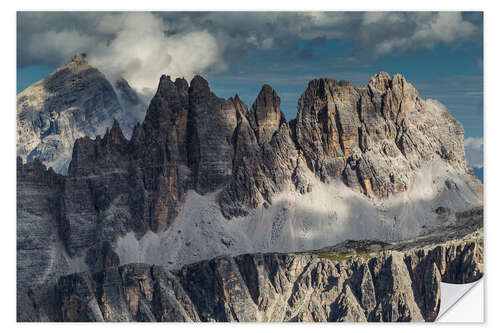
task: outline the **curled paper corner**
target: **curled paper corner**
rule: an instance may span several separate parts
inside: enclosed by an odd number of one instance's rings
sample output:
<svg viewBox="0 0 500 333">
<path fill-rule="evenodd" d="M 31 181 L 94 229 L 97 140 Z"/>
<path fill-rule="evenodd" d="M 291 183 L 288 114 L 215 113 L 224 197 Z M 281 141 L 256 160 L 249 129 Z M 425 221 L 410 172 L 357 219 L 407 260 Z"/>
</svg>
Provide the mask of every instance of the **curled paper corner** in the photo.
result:
<svg viewBox="0 0 500 333">
<path fill-rule="evenodd" d="M 455 323 L 459 322 L 480 323 L 484 322 L 484 279 L 482 278 L 474 282 L 463 284 L 453 284 L 441 282 L 440 284 L 441 292 L 441 303 L 439 313 L 436 319 L 436 322 L 443 322 Z"/>
</svg>

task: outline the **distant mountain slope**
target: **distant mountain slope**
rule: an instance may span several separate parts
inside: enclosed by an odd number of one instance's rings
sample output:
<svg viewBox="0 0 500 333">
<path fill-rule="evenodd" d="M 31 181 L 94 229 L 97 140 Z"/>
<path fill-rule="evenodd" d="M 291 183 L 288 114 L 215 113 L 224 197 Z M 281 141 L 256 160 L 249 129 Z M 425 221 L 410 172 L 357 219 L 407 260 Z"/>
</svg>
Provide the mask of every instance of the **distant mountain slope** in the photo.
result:
<svg viewBox="0 0 500 333">
<path fill-rule="evenodd" d="M 137 96 L 129 86 L 121 81 L 117 86 L 120 91 L 118 97 L 112 85 L 101 72 L 89 65 L 83 54 L 77 54 L 63 67 L 57 69 L 47 77 L 27 88 L 17 95 L 17 155 L 29 162 L 38 159 L 56 171 L 65 174 L 70 161 L 74 142 L 80 137 L 87 136 L 94 138 L 98 135 L 103 135 L 106 129 L 112 126 L 113 119 L 117 119 L 129 136 L 133 127 L 138 121 L 142 121 L 145 108 Z"/>
</svg>

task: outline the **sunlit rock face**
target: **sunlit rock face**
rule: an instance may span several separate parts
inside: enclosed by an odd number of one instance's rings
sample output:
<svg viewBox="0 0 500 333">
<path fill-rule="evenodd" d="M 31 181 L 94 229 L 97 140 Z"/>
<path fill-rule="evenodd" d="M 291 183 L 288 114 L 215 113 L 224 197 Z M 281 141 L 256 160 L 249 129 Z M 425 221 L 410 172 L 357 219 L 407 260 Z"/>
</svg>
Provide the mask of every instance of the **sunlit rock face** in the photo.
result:
<svg viewBox="0 0 500 333">
<path fill-rule="evenodd" d="M 278 131 L 281 124 L 286 122 L 285 117 L 280 108 L 280 99 L 276 92 L 272 88 L 272 87 L 266 84 L 262 88 L 251 109 L 247 114 L 248 120 L 254 132 L 259 145 L 271 141 L 273 135 Z"/>
<path fill-rule="evenodd" d="M 367 87 L 354 89 L 348 82 L 328 79 L 313 80 L 299 101 L 299 109 L 295 126 L 296 139 L 310 169 L 322 179 L 342 176 L 349 187 L 357 188 L 366 194 L 381 197 L 397 192 L 406 191 L 412 182 L 415 171 L 438 156 L 464 174 L 466 170 L 463 143 L 463 128 L 438 101 L 420 99 L 415 88 L 400 75 L 390 78 L 387 73 L 380 73 L 372 77 Z"/>
<path fill-rule="evenodd" d="M 43 218 L 44 225 L 57 227 L 57 237 L 43 234 L 43 242 L 37 236 L 28 242 L 18 242 L 18 270 L 34 273 L 35 263 L 60 261 L 60 265 L 45 264 L 46 273 L 41 279 L 24 284 L 24 289 L 54 279 L 63 274 L 81 270 L 96 272 L 108 267 L 135 262 L 160 265 L 173 269 L 218 256 L 262 252 L 290 252 L 316 249 L 348 240 L 370 239 L 388 241 L 408 239 L 457 222 L 457 213 L 482 206 L 482 184 L 465 168 L 462 127 L 438 101 L 421 99 L 415 88 L 400 75 L 389 77 L 385 72 L 373 76 L 367 87 L 352 87 L 348 82 L 325 79 L 312 80 L 299 101 L 297 118 L 286 123 L 281 110 L 278 94 L 269 86 L 264 86 L 250 109 L 237 97 L 222 100 L 211 91 L 208 82 L 198 75 L 190 81 L 162 76 L 143 122 L 134 126 L 130 140 L 124 134 L 118 121 L 94 139 L 85 136 L 75 141 L 67 176 L 58 175 L 58 191 L 46 191 L 45 186 L 31 186 L 54 172 L 45 169 L 38 172 L 23 172 L 23 178 L 18 178 L 18 193 L 24 193 L 17 208 Z M 346 288 L 344 298 L 338 300 L 338 306 L 349 307 L 352 297 Z M 30 216 L 18 213 L 18 226 L 29 227 Z M 25 164 L 19 163 L 18 170 L 32 170 L 36 162 Z M 345 315 L 362 318 L 359 312 Z M 18 233 L 18 239 L 26 237 L 25 233 Z"/>
<path fill-rule="evenodd" d="M 87 136 L 93 138 L 97 135 L 103 135 L 106 129 L 111 127 L 114 119 L 118 119 L 129 138 L 135 122 L 142 121 L 144 114 L 144 103 L 123 78 L 116 83 L 117 94 L 112 85 L 100 71 L 89 65 L 84 54 L 77 54 L 64 66 L 57 69 L 47 77 L 27 88 L 17 95 L 17 153 L 26 163 L 38 159 L 59 173 L 66 174 L 71 157 L 74 141 L 79 138 Z"/>
</svg>

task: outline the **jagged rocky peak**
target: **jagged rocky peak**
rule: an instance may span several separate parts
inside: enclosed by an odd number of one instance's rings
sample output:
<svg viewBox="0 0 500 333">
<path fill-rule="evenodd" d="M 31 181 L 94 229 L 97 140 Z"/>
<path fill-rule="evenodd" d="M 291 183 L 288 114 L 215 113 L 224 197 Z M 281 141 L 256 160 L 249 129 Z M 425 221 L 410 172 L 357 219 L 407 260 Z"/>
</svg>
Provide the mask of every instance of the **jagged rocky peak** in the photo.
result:
<svg viewBox="0 0 500 333">
<path fill-rule="evenodd" d="M 193 181 L 197 190 L 203 193 L 214 190 L 224 184 L 231 173 L 233 152 L 231 142 L 231 137 L 236 126 L 236 109 L 232 101 L 219 98 L 212 93 L 208 83 L 205 79 L 198 75 L 194 77 L 189 86 L 185 79 L 177 78 L 174 83 L 169 76 L 163 75 L 160 80 L 158 89 L 149 106 L 143 126 L 146 136 L 150 142 L 159 140 L 168 147 L 167 152 L 169 160 L 189 168 L 193 174 Z"/>
<path fill-rule="evenodd" d="M 154 129 L 154 133 L 150 133 L 154 141 L 160 139 L 165 143 L 169 135 L 172 140 L 177 142 L 178 148 L 184 150 L 187 129 L 188 103 L 188 87 L 187 82 L 183 79 L 177 79 L 174 84 L 169 76 L 162 75 L 159 82 L 156 94 L 151 101 L 147 111 L 144 123 L 149 132 Z"/>
<path fill-rule="evenodd" d="M 187 93 L 189 88 L 189 85 L 187 81 L 183 78 L 176 78 L 175 82 L 171 80 L 171 76 L 163 74 L 160 78 L 159 84 L 158 86 L 157 93 L 161 96 L 167 97 L 168 95 L 176 90 L 180 93 L 182 92 Z"/>
<path fill-rule="evenodd" d="M 179 90 L 182 91 L 187 92 L 189 88 L 189 85 L 186 79 L 184 77 L 182 78 L 176 78 L 176 79 L 174 83 Z"/>
<path fill-rule="evenodd" d="M 297 141 L 303 150 L 312 169 L 323 178 L 327 176 L 339 176 L 338 165 L 343 157 L 349 155 L 357 138 L 358 125 L 357 108 L 358 93 L 348 82 L 322 78 L 310 82 L 307 89 L 299 100 L 295 132 Z M 322 161 L 323 157 L 331 160 L 326 163 L 315 163 L 318 159 Z"/>
<path fill-rule="evenodd" d="M 389 74 L 385 72 L 380 72 L 377 74 L 375 74 L 371 76 L 370 81 L 368 85 L 371 89 L 377 90 L 381 92 L 387 91 L 389 89 L 390 85 L 391 78 Z"/>
<path fill-rule="evenodd" d="M 348 82 L 329 79 L 320 79 L 311 81 L 306 91 L 299 100 L 297 119 L 295 123 L 295 134 L 297 142 L 304 154 L 309 168 L 322 179 L 342 176 L 348 186 L 359 189 L 368 195 L 385 196 L 391 193 L 406 190 L 411 182 L 414 171 L 435 157 L 442 158 L 462 172 L 465 166 L 463 150 L 463 128 L 439 102 L 419 98 L 417 90 L 399 73 L 391 77 L 386 73 L 379 73 L 372 77 L 367 87 L 354 88 Z"/>
<path fill-rule="evenodd" d="M 220 98 L 211 92 L 207 81 L 197 74 L 191 81 L 189 89 L 189 139 L 188 143 L 189 165 L 193 172 L 195 187 L 201 194 L 214 191 L 226 183 L 231 178 L 233 153 L 232 137 L 237 124 L 237 114 L 235 106 L 232 101 Z"/>
<path fill-rule="evenodd" d="M 198 91 L 206 93 L 210 93 L 210 90 L 208 81 L 200 75 L 195 75 L 191 81 L 190 86 L 190 88 L 194 91 Z"/>
<path fill-rule="evenodd" d="M 28 179 L 34 183 L 41 183 L 54 184 L 63 182 L 63 177 L 55 172 L 51 167 L 47 168 L 40 160 L 36 159 L 30 163 L 23 163 L 23 160 L 19 157 L 17 157 L 16 162 L 16 167 L 17 177 L 21 179 Z"/>
<path fill-rule="evenodd" d="M 370 79 L 368 86 L 372 91 L 372 92 L 377 91 L 382 94 L 390 90 L 398 96 L 400 97 L 404 95 L 412 99 L 417 97 L 418 93 L 411 83 L 407 82 L 405 78 L 402 74 L 396 74 L 391 78 L 389 74 L 385 72 L 381 72 L 373 75 Z"/>
<path fill-rule="evenodd" d="M 128 96 L 132 99 L 137 99 L 135 104 L 128 101 L 122 105 L 119 97 L 112 86 L 103 73 L 89 64 L 84 54 L 80 53 L 74 56 L 66 65 L 58 69 L 40 81 L 27 88 L 17 95 L 17 154 L 24 160 L 28 162 L 38 159 L 47 165 L 53 167 L 56 172 L 65 174 L 69 164 L 75 139 L 87 136 L 93 138 L 97 135 L 104 135 L 106 128 L 111 128 L 114 118 L 120 122 L 126 134 L 130 135 L 134 124 L 141 118 L 144 112 L 137 96 L 132 97 L 133 91 L 125 80 L 120 83 L 122 87 L 128 86 Z"/>
<path fill-rule="evenodd" d="M 71 65 L 77 67 L 77 66 L 88 65 L 86 53 L 76 53 L 70 60 L 67 65 Z"/>
<path fill-rule="evenodd" d="M 241 115 L 238 120 L 238 125 L 233 136 L 234 153 L 232 177 L 227 185 L 220 194 L 218 199 L 223 214 L 227 217 L 247 215 L 250 210 L 262 204 L 270 204 L 274 195 L 280 192 L 290 183 L 294 182 L 298 186 L 302 188 L 303 184 L 300 180 L 302 173 L 301 168 L 297 168 L 298 158 L 298 152 L 292 139 L 290 128 L 280 108 L 280 99 L 276 92 L 268 85 L 264 85 L 251 108 L 245 115 Z"/>
<path fill-rule="evenodd" d="M 285 117 L 280 108 L 280 98 L 270 85 L 265 84 L 262 88 L 247 116 L 251 125 L 255 132 L 259 144 L 270 141 L 271 138 L 278 129 L 280 125 L 286 121 Z"/>
<path fill-rule="evenodd" d="M 113 205 L 121 207 L 126 211 L 125 228 L 141 233 L 150 230 L 157 232 L 162 230 L 174 219 L 185 192 L 189 189 L 195 189 L 201 193 L 215 190 L 226 184 L 232 172 L 232 158 L 233 154 L 232 137 L 236 123 L 236 110 L 231 100 L 225 100 L 217 97 L 210 91 L 207 81 L 200 77 L 195 77 L 189 87 L 185 79 L 177 79 L 173 83 L 170 77 L 164 75 L 160 79 L 157 91 L 148 108 L 144 122 L 135 126 L 130 143 L 124 138 L 117 123 L 102 138 L 98 137 L 94 140 L 83 138 L 76 141 L 69 174 L 74 178 L 92 176 L 92 182 L 98 188 L 106 187 L 111 196 L 109 201 L 117 200 Z M 92 202 L 96 200 L 93 193 L 89 193 Z"/>
<path fill-rule="evenodd" d="M 77 139 L 74 144 L 72 156 L 68 169 L 68 175 L 75 178 L 82 177 L 101 175 L 112 170 L 124 168 L 122 156 L 129 153 L 129 141 L 124 135 L 118 121 L 114 118 L 111 128 L 107 128 L 103 136 L 98 135 L 93 139 L 87 136 Z"/>
<path fill-rule="evenodd" d="M 241 100 L 238 94 L 236 94 L 234 98 L 232 97 L 231 96 L 229 100 L 234 104 L 234 106 L 237 112 L 237 116 L 239 117 L 246 114 L 248 112 L 248 108 L 244 102 L 242 101 Z"/>
<path fill-rule="evenodd" d="M 115 119 L 113 122 L 113 127 L 112 125 L 111 129 L 107 129 L 103 139 L 109 146 L 114 145 L 126 145 L 128 142 L 123 133 L 117 120 Z"/>
<path fill-rule="evenodd" d="M 393 121 L 400 124 L 404 118 L 404 115 L 396 119 L 397 115 L 415 109 L 421 109 L 423 101 L 418 95 L 418 91 L 414 88 L 412 84 L 408 83 L 404 77 L 400 74 L 396 74 L 391 78 L 385 71 L 372 76 L 368 86 L 372 96 L 383 96 L 382 102 L 387 105 L 384 116 L 390 116 Z"/>
</svg>

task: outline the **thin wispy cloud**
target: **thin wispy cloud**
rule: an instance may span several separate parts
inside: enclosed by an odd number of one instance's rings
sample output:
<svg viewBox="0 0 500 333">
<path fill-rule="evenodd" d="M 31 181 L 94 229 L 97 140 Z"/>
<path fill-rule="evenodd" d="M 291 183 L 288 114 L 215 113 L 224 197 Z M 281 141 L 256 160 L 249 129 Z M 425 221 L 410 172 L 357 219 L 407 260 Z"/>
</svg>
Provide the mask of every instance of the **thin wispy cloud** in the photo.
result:
<svg viewBox="0 0 500 333">
<path fill-rule="evenodd" d="M 470 167 L 477 168 L 483 168 L 483 137 L 467 137 L 464 141 L 465 150 L 466 152 L 467 162 Z"/>
</svg>

